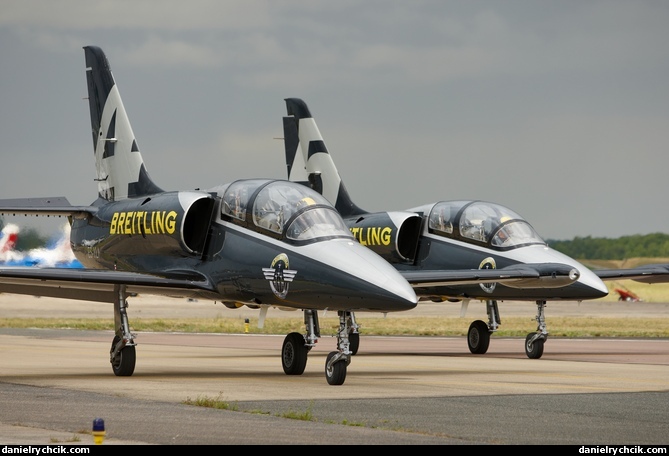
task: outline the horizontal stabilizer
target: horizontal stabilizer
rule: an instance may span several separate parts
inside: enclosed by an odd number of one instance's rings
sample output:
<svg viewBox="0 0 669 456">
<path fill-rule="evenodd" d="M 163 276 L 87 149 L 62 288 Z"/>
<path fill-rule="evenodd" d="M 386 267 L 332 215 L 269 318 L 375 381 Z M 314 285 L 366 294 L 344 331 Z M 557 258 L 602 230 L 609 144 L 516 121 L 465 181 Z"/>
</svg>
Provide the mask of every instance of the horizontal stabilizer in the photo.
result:
<svg viewBox="0 0 669 456">
<path fill-rule="evenodd" d="M 48 217 L 53 216 L 71 216 L 78 219 L 84 219 L 97 212 L 97 208 L 93 206 L 72 206 L 65 197 L 41 197 L 37 198 L 0 199 L 0 215 L 25 215 L 44 216 Z"/>
</svg>

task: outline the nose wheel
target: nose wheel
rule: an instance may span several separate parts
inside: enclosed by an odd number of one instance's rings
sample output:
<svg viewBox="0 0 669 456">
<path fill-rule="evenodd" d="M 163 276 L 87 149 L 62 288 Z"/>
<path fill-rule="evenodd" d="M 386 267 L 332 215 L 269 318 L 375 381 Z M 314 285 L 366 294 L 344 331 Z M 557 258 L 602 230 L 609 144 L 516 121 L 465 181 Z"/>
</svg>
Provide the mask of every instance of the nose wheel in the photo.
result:
<svg viewBox="0 0 669 456">
<path fill-rule="evenodd" d="M 525 351 L 528 358 L 533 359 L 538 359 L 542 356 L 544 348 L 544 344 L 545 340 L 541 334 L 535 333 L 531 333 L 526 336 L 525 345 Z"/>
<path fill-rule="evenodd" d="M 348 357 L 341 352 L 333 351 L 328 354 L 325 366 L 325 373 L 328 384 L 336 386 L 343 384 L 346 378 L 347 371 L 347 367 L 350 362 L 350 357 Z"/>
<path fill-rule="evenodd" d="M 325 374 L 328 384 L 333 385 L 342 385 L 345 381 L 347 373 L 347 368 L 350 363 L 353 354 L 350 341 L 351 335 L 356 340 L 355 347 L 355 351 L 357 352 L 359 341 L 359 333 L 353 331 L 352 325 L 355 325 L 355 320 L 352 312 L 340 311 L 338 313 L 340 325 L 337 335 L 337 339 L 338 351 L 330 352 L 327 357 L 325 365 Z"/>
<path fill-rule="evenodd" d="M 548 337 L 547 326 L 545 320 L 545 311 L 546 301 L 537 301 L 537 314 L 535 318 L 537 322 L 537 331 L 526 336 L 525 345 L 525 351 L 528 358 L 533 359 L 539 359 L 543 354 L 544 348 L 544 344 Z"/>
</svg>

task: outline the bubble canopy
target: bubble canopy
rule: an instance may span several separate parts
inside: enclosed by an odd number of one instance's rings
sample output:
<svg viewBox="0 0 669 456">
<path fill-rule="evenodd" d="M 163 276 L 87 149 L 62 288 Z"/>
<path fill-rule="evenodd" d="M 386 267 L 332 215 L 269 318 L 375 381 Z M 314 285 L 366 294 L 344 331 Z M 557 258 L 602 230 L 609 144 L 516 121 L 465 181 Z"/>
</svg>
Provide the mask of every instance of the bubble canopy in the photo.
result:
<svg viewBox="0 0 669 456">
<path fill-rule="evenodd" d="M 449 237 L 459 238 L 468 242 L 472 241 L 485 244 L 502 249 L 508 249 L 533 244 L 546 244 L 530 224 L 517 213 L 499 204 L 481 201 L 441 201 L 432 206 L 428 220 L 428 227 L 430 232 Z"/>
<path fill-rule="evenodd" d="M 222 195 L 221 218 L 259 231 L 273 233 L 275 237 L 297 242 L 312 241 L 324 238 L 342 237 L 353 238 L 352 234 L 332 205 L 322 196 L 313 190 L 301 184 L 287 181 L 263 179 L 249 179 L 235 181 L 219 190 L 218 195 Z"/>
</svg>

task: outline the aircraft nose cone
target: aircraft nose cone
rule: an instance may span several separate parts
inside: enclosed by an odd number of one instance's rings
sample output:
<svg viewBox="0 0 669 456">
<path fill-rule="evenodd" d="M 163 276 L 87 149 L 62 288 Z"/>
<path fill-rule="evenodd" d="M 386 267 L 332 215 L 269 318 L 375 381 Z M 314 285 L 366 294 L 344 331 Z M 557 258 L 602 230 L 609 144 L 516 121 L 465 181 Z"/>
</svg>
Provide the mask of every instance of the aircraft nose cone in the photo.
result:
<svg viewBox="0 0 669 456">
<path fill-rule="evenodd" d="M 607 296 L 609 292 L 607 287 L 605 283 L 595 274 L 590 270 L 584 267 L 581 272 L 578 283 L 582 284 L 587 287 L 595 298 L 599 298 Z"/>
<path fill-rule="evenodd" d="M 329 301 L 329 308 L 342 310 L 351 309 L 387 312 L 409 310 L 416 307 L 418 299 L 412 287 L 393 266 L 368 248 L 350 240 L 337 239 L 313 244 L 310 255 L 327 264 L 331 269 L 334 279 L 328 288 L 332 292 L 324 295 L 322 299 Z"/>
<path fill-rule="evenodd" d="M 543 247 L 538 251 L 541 257 L 536 256 L 537 250 L 532 249 L 533 257 L 533 262 L 541 262 L 545 263 L 552 262 L 567 265 L 571 265 L 575 270 L 569 275 L 576 279 L 572 284 L 559 290 L 557 294 L 566 299 L 588 300 L 601 298 L 608 294 L 608 290 L 605 283 L 587 267 L 570 257 L 549 247 Z M 542 261 L 537 261 L 537 258 L 542 258 Z"/>
</svg>

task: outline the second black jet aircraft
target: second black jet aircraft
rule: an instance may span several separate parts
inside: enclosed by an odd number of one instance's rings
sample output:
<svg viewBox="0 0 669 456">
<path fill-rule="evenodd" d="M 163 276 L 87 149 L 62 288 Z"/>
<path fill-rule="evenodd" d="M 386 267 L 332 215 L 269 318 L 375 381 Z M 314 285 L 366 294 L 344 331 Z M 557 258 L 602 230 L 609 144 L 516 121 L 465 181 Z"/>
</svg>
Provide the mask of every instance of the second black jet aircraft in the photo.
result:
<svg viewBox="0 0 669 456">
<path fill-rule="evenodd" d="M 285 153 L 289 180 L 302 183 L 323 195 L 335 206 L 358 241 L 379 254 L 397 269 L 413 286 L 421 301 L 446 302 L 461 302 L 463 316 L 471 299 L 485 301 L 488 321 L 476 320 L 469 325 L 467 341 L 470 353 L 483 354 L 487 352 L 491 336 L 501 324 L 498 300 L 535 301 L 537 305 L 537 330 L 526 335 L 525 352 L 529 358 L 541 358 L 548 333 L 544 310 L 548 301 L 597 299 L 608 295 L 608 290 L 603 280 L 630 279 L 648 283 L 669 281 L 669 265 L 663 264 L 630 269 L 593 271 L 574 259 L 549 247 L 529 223 L 515 211 L 496 203 L 476 200 L 444 200 L 402 210 L 371 212 L 363 210 L 355 204 L 346 189 L 313 117 L 305 102 L 298 98 L 286 98 L 287 116 L 283 117 Z M 485 274 L 494 270 L 505 280 L 473 281 L 466 283 L 464 277 L 472 277 L 473 271 Z M 350 338 L 355 353 L 359 343 L 358 327 L 353 319 Z"/>
</svg>

